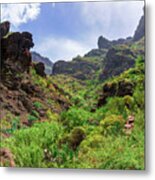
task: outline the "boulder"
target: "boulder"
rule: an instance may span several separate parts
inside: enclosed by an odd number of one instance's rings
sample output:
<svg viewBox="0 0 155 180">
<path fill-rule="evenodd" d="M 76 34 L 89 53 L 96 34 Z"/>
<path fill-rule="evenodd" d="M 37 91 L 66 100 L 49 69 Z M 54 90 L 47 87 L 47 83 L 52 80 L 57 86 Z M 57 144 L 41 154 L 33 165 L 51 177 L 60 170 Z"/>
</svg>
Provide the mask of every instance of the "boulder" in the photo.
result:
<svg viewBox="0 0 155 180">
<path fill-rule="evenodd" d="M 34 68 L 37 74 L 43 77 L 47 76 L 46 75 L 45 72 L 45 68 L 44 63 L 40 62 L 36 64 L 34 64 Z"/>
<path fill-rule="evenodd" d="M 50 59 L 39 54 L 38 52 L 32 51 L 31 53 L 32 57 L 32 61 L 37 63 L 40 62 L 44 63 L 45 67 L 45 73 L 51 75 L 52 73 L 53 63 Z"/>
</svg>

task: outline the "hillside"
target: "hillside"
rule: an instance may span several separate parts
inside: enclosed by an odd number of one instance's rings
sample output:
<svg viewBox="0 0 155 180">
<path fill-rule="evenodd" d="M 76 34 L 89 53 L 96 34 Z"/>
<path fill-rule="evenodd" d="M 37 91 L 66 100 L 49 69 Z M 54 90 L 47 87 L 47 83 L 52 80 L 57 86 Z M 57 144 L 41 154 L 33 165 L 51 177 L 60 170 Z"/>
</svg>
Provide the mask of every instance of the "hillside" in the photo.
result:
<svg viewBox="0 0 155 180">
<path fill-rule="evenodd" d="M 43 62 L 37 64 L 32 61 L 32 56 L 30 49 L 34 46 L 32 33 L 26 32 L 21 33 L 17 32 L 9 33 L 9 26 L 7 21 L 0 25 L 2 31 L 4 26 L 8 26 L 7 31 L 2 34 L 1 39 L 1 56 L 2 64 L 0 89 L 1 113 L 1 147 L 0 152 L 1 166 L 23 167 L 86 168 L 109 169 L 129 169 L 144 170 L 144 133 L 145 128 L 144 113 L 145 104 L 144 99 L 145 73 L 144 40 L 144 35 L 137 40 L 133 37 L 129 38 L 120 43 L 113 41 L 113 45 L 101 47 L 91 50 L 82 57 L 80 56 L 74 58 L 69 62 L 62 60 L 53 64 L 53 74 L 50 76 L 45 74 L 45 68 Z M 142 31 L 136 30 L 135 34 Z M 112 42 L 107 39 L 109 45 Z M 143 27 L 139 24 L 137 28 Z"/>
</svg>

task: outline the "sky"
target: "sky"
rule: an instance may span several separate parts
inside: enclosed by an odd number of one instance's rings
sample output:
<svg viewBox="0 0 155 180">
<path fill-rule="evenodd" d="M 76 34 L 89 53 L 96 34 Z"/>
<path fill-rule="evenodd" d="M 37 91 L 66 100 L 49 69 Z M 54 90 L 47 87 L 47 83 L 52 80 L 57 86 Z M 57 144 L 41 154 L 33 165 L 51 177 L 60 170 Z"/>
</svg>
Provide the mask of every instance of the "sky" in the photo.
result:
<svg viewBox="0 0 155 180">
<path fill-rule="evenodd" d="M 144 1 L 118 1 L 114 2 L 112 1 L 108 2 L 101 1 L 103 2 L 75 2 L 59 3 L 61 2 L 53 3 L 40 3 L 18 4 L 1 4 L 1 21 L 8 20 L 11 22 L 11 31 L 27 31 L 33 33 L 33 40 L 35 44 L 34 48 L 32 50 L 37 52 L 44 56 L 48 57 L 51 61 L 55 62 L 58 60 L 70 60 L 78 55 L 82 56 L 92 49 L 97 48 L 97 40 L 100 35 L 105 37 L 110 40 L 121 38 L 125 38 L 129 36 L 133 36 L 134 32 L 143 13 Z"/>
</svg>

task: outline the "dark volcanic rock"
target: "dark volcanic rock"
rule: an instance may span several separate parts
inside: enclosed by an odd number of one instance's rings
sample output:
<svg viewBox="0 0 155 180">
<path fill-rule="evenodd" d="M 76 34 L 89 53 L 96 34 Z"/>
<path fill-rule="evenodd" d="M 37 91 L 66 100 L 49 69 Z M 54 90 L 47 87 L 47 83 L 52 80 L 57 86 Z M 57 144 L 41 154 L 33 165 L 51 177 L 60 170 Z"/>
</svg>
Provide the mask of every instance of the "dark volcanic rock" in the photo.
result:
<svg viewBox="0 0 155 180">
<path fill-rule="evenodd" d="M 0 39 L 8 34 L 10 29 L 10 22 L 8 21 L 6 21 L 0 24 Z"/>
<path fill-rule="evenodd" d="M 32 107 L 33 105 L 31 99 L 30 99 L 27 97 L 23 95 L 21 96 L 19 96 L 19 102 L 20 100 L 25 108 L 25 110 L 26 108 L 28 112 L 31 112 L 32 111 Z"/>
<path fill-rule="evenodd" d="M 107 49 L 111 47 L 112 45 L 110 41 L 102 36 L 100 36 L 98 40 L 98 48 L 101 49 L 103 48 L 104 50 L 104 48 Z"/>
<path fill-rule="evenodd" d="M 101 35 L 98 39 L 98 48 L 101 49 L 108 49 L 116 45 L 126 44 L 131 42 L 132 41 L 132 37 L 128 37 L 125 39 L 121 38 L 117 40 L 113 40 L 111 41 L 107 39 L 102 36 Z"/>
<path fill-rule="evenodd" d="M 106 105 L 106 102 L 107 98 L 115 96 L 122 97 L 126 96 L 127 95 L 133 96 L 131 95 L 133 95 L 133 91 L 134 85 L 132 82 L 124 80 L 119 80 L 121 81 L 116 82 L 118 83 L 114 82 L 110 83 L 105 83 L 103 87 L 103 91 L 102 94 L 99 99 L 98 102 L 97 106 L 100 107 L 104 105 L 105 103 Z"/>
<path fill-rule="evenodd" d="M 44 63 L 40 62 L 34 65 L 34 69 L 35 69 L 37 74 L 43 77 L 47 76 L 46 75 L 45 72 L 45 68 Z"/>
<path fill-rule="evenodd" d="M 88 77 L 92 75 L 92 71 L 96 71 L 100 68 L 97 65 L 87 61 L 85 61 L 81 59 L 78 59 L 68 62 L 62 60 L 57 62 L 53 65 L 53 72 L 54 76 L 56 74 L 67 74 L 71 75 L 76 78 L 79 79 L 84 80 L 88 78 Z"/>
<path fill-rule="evenodd" d="M 133 40 L 133 41 L 137 41 L 141 39 L 145 34 L 145 19 L 143 15 L 140 20 L 137 28 L 134 35 Z"/>
<path fill-rule="evenodd" d="M 18 33 L 20 32 L 16 32 L 11 34 L 6 38 L 2 38 L 1 41 L 1 80 L 8 88 L 13 89 L 18 89 L 21 79 L 20 74 L 24 72 L 29 72 L 29 69 L 31 65 L 31 54 L 28 50 L 34 46 L 34 44 L 32 39 L 32 35 L 28 32 Z"/>
<path fill-rule="evenodd" d="M 135 56 L 133 52 L 128 48 L 126 47 L 121 46 L 119 47 L 111 48 L 106 55 L 106 57 L 104 61 L 104 67 L 103 71 L 100 75 L 100 79 L 102 80 L 106 80 L 107 78 L 121 74 L 124 71 L 134 66 L 135 62 Z"/>
<path fill-rule="evenodd" d="M 45 67 L 45 73 L 48 74 L 52 74 L 53 63 L 52 62 L 49 58 L 45 57 L 44 57 L 38 53 L 33 51 L 32 53 L 31 51 L 32 55 L 32 61 L 36 62 L 40 62 L 44 63 Z"/>
<path fill-rule="evenodd" d="M 92 49 L 92 50 L 88 52 L 88 53 L 83 56 L 86 57 L 97 57 L 95 56 L 100 57 L 104 57 L 106 55 L 107 51 L 106 49 Z"/>
</svg>

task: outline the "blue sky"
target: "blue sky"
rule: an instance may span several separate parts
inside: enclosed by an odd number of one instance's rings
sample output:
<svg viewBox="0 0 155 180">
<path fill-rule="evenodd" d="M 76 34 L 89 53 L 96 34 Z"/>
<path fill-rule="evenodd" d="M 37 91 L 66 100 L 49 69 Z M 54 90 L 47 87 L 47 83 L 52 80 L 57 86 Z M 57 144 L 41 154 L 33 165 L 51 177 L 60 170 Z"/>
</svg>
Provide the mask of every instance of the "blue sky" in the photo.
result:
<svg viewBox="0 0 155 180">
<path fill-rule="evenodd" d="M 53 62 L 61 59 L 66 60 L 70 60 L 74 57 L 78 55 L 83 55 L 93 48 L 97 48 L 97 38 L 101 35 L 111 40 L 115 39 L 128 37 L 133 35 L 143 11 L 142 9 L 144 5 L 144 1 L 126 1 L 106 2 L 91 2 L 57 3 L 49 3 L 17 4 L 6 4 L 2 6 L 1 16 L 2 20 L 10 20 L 12 24 L 11 28 L 13 32 L 14 31 L 28 31 L 32 33 L 35 45 L 34 50 L 45 56 L 49 57 Z"/>
</svg>

